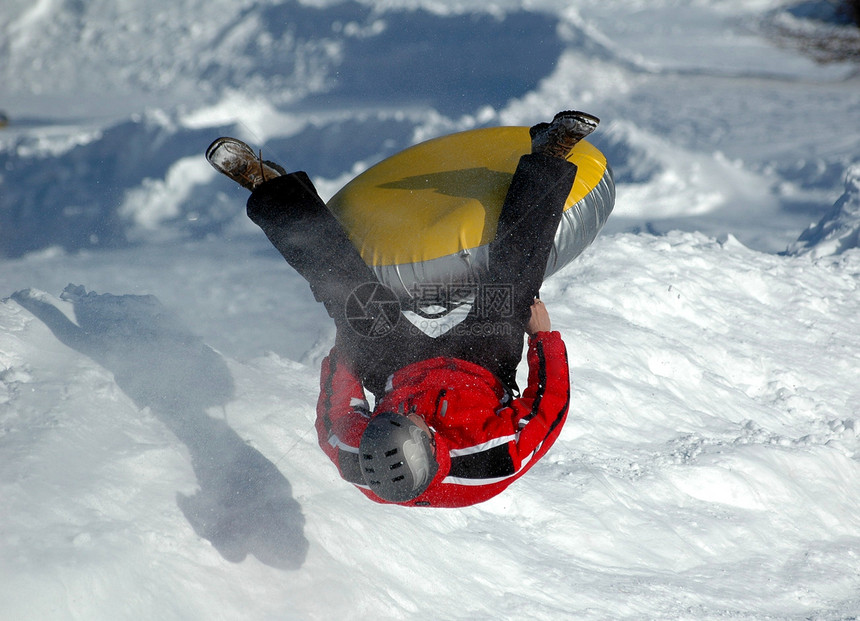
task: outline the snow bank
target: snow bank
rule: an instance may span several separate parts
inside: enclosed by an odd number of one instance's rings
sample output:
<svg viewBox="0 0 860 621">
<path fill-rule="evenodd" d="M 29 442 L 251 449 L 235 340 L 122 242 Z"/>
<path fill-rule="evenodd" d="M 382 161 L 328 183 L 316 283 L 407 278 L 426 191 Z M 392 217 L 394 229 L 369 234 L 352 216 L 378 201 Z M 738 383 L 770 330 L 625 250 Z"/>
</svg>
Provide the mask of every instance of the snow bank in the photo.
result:
<svg viewBox="0 0 860 621">
<path fill-rule="evenodd" d="M 792 254 L 801 254 L 816 257 L 838 255 L 850 249 L 860 247 L 860 164 L 849 169 L 846 176 L 844 193 L 829 212 L 816 224 L 811 226 L 801 234 L 797 241 L 789 247 L 788 252 Z"/>
<path fill-rule="evenodd" d="M 56 246 L 70 252 L 222 235 L 237 226 L 237 197 L 228 181 L 214 177 L 197 158 L 216 136 L 227 134 L 243 138 L 289 168 L 307 170 L 329 196 L 355 173 L 418 140 L 480 125 L 533 124 L 563 109 L 578 106 L 602 116 L 605 125 L 593 140 L 608 154 L 620 180 L 618 209 L 608 231 L 695 229 L 713 236 L 729 233 L 754 248 L 781 252 L 839 191 L 847 167 L 857 159 L 854 136 L 841 128 L 860 126 L 860 93 L 850 68 L 838 63 L 820 67 L 801 55 L 769 45 L 756 30 L 773 3 L 727 2 L 713 8 L 694 1 L 653 3 L 648 11 L 627 0 L 582 2 L 574 8 L 552 0 L 522 4 L 511 0 L 483 3 L 461 0 L 401 0 L 383 3 L 329 2 L 241 3 L 182 0 L 163 12 L 137 0 L 117 2 L 6 2 L 0 10 L 0 26 L 7 32 L 0 81 L 4 86 L 2 106 L 13 121 L 0 134 L 0 255 L 10 258 Z"/>
<path fill-rule="evenodd" d="M 222 320 L 203 306 L 171 310 L 153 296 L 92 294 L 71 286 L 60 298 L 25 290 L 0 304 L 2 468 L 3 599 L 10 614 L 42 613 L 53 618 L 367 618 L 538 618 L 784 618 L 856 610 L 851 594 L 860 588 L 854 568 L 860 519 L 857 358 L 860 331 L 856 279 L 860 273 L 860 253 L 845 252 L 838 263 L 752 252 L 730 237 L 719 241 L 698 234 L 674 233 L 666 236 L 622 235 L 600 237 L 592 250 L 547 283 L 543 296 L 569 347 L 573 390 L 571 417 L 553 451 L 521 481 L 489 503 L 460 511 L 404 509 L 374 505 L 343 481 L 316 445 L 313 423 L 319 351 L 307 365 L 261 350 L 244 363 L 208 348 L 197 334 L 217 332 Z M 308 311 L 286 291 L 281 308 L 240 329 L 247 334 L 274 330 L 282 317 Z M 198 266 L 217 271 L 224 246 L 213 241 L 194 247 Z M 18 273 L 62 264 L 64 258 L 34 257 L 13 264 Z M 189 301 L 207 286 L 205 269 L 185 276 Z M 243 288 L 265 298 L 250 272 Z M 88 273 L 97 281 L 109 267 L 92 263 Z M 163 258 L 179 264 L 183 254 Z"/>
</svg>

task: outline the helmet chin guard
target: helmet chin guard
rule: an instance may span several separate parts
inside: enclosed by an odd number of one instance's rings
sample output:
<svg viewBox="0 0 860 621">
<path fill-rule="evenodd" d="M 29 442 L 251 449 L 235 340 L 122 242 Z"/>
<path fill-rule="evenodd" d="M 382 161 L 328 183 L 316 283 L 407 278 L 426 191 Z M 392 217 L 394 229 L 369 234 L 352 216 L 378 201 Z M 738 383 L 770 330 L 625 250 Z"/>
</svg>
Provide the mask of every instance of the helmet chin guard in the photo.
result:
<svg viewBox="0 0 860 621">
<path fill-rule="evenodd" d="M 359 448 L 359 457 L 362 474 L 367 484 L 377 496 L 390 502 L 404 502 L 414 499 L 423 493 L 432 481 L 438 469 L 438 464 L 435 459 L 432 441 L 424 429 L 405 416 L 392 412 L 384 412 L 372 417 L 362 437 Z"/>
</svg>

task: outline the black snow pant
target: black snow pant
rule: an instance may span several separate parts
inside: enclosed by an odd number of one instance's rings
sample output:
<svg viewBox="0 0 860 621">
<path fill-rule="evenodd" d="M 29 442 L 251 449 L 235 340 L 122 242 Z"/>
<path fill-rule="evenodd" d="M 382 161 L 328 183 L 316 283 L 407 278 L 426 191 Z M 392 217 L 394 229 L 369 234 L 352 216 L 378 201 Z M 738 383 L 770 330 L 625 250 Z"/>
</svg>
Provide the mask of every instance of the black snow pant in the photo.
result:
<svg viewBox="0 0 860 621">
<path fill-rule="evenodd" d="M 490 287 L 495 296 L 487 303 L 478 298 L 464 321 L 454 329 L 434 338 L 421 331 L 399 314 L 385 323 L 385 330 L 369 330 L 351 320 L 357 303 L 372 322 L 391 310 L 391 298 L 377 297 L 376 304 L 366 304 L 377 289 L 385 290 L 320 197 L 305 172 L 296 172 L 267 181 L 253 192 L 247 204 L 248 215 L 263 231 L 289 264 L 308 282 L 316 299 L 324 305 L 337 327 L 337 346 L 345 353 L 362 382 L 377 398 L 384 393 L 387 378 L 396 370 L 414 362 L 440 356 L 453 357 L 479 364 L 494 373 L 512 392 L 517 393 L 516 370 L 522 356 L 525 330 L 534 298 L 538 295 L 558 225 L 576 174 L 576 166 L 564 159 L 529 153 L 521 158 L 502 206 L 495 239 L 489 244 L 489 272 L 480 285 Z"/>
</svg>

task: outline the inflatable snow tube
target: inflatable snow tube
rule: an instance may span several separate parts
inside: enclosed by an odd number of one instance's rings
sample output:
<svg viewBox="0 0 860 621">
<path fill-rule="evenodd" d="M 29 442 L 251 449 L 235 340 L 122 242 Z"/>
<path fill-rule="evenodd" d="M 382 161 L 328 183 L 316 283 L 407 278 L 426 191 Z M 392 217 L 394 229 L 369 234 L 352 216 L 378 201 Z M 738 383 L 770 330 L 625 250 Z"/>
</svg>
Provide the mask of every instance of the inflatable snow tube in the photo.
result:
<svg viewBox="0 0 860 621">
<path fill-rule="evenodd" d="M 520 157 L 532 150 L 528 127 L 496 127 L 465 131 L 420 143 L 382 161 L 355 178 L 330 199 L 328 206 L 341 223 L 364 260 L 380 280 L 402 300 L 409 300 L 417 288 L 430 283 L 450 286 L 475 285 L 487 271 L 488 245 L 494 238 L 501 207 Z M 586 141 L 581 141 L 567 158 L 578 166 L 577 176 L 567 200 L 546 271 L 547 277 L 574 259 L 590 245 L 605 223 L 614 205 L 615 187 L 610 167 L 602 153 Z"/>
</svg>

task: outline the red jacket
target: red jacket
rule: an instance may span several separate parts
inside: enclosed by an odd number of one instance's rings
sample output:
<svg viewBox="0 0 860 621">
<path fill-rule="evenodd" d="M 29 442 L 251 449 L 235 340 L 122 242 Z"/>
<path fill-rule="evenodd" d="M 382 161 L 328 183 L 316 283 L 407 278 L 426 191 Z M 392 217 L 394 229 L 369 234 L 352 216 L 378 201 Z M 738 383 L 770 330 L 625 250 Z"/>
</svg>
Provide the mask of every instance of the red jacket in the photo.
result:
<svg viewBox="0 0 860 621">
<path fill-rule="evenodd" d="M 394 373 L 376 411 L 409 411 L 412 406 L 436 432 L 436 457 L 440 467 L 429 487 L 419 497 L 402 504 L 419 506 L 460 507 L 482 502 L 499 493 L 523 474 L 545 454 L 559 435 L 568 412 L 570 389 L 566 349 L 559 332 L 540 332 L 529 339 L 528 361 L 529 369 L 528 385 L 521 398 L 511 400 L 500 381 L 488 369 L 459 359 L 439 357 L 411 364 Z M 342 477 L 355 485 L 371 499 L 383 503 L 365 484 L 358 465 L 358 446 L 371 415 L 362 385 L 338 350 L 334 347 L 322 364 L 320 397 L 318 401 L 316 427 L 321 447 L 338 468 Z"/>
</svg>

